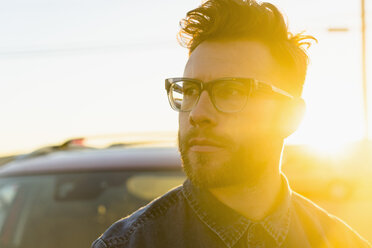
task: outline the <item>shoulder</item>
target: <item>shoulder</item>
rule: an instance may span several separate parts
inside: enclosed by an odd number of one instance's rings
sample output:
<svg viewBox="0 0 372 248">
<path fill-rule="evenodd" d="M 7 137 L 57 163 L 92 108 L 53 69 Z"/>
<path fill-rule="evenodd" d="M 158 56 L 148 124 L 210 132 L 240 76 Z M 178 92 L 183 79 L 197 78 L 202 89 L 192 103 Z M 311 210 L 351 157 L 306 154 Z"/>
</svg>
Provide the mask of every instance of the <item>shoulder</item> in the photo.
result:
<svg viewBox="0 0 372 248">
<path fill-rule="evenodd" d="M 164 221 L 164 216 L 172 219 L 172 209 L 179 208 L 182 203 L 182 186 L 179 186 L 160 197 L 154 200 L 144 207 L 141 208 L 130 215 L 116 222 L 112 225 L 92 244 L 91 248 L 100 248 L 123 247 L 137 237 L 142 240 L 145 232 L 149 236 L 149 231 L 154 224 L 159 220 Z M 138 243 L 135 247 L 142 247 Z"/>
<path fill-rule="evenodd" d="M 347 224 L 337 217 L 331 214 L 308 199 L 294 192 L 293 191 L 292 200 L 293 206 L 295 213 L 302 225 L 306 230 L 308 234 L 316 235 L 320 235 L 330 243 L 337 247 L 371 247 L 369 243 Z"/>
</svg>

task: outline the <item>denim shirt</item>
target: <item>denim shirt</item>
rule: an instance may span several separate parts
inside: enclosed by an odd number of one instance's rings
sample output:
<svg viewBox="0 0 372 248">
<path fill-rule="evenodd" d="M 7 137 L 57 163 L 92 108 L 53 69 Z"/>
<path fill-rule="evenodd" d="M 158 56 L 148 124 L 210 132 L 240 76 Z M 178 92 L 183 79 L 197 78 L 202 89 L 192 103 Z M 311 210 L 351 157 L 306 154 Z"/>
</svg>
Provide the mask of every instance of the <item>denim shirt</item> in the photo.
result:
<svg viewBox="0 0 372 248">
<path fill-rule="evenodd" d="M 355 247 L 371 247 L 368 243 L 342 221 L 328 213 L 310 201 L 291 190 L 286 179 L 283 174 L 283 189 L 278 201 L 267 216 L 260 221 L 253 221 L 248 219 L 222 203 L 206 190 L 196 187 L 188 180 L 181 186 L 176 188 L 125 218 L 115 223 L 92 244 L 91 248 L 115 248 L 178 247 L 182 248 L 207 247 L 241 248 L 252 247 L 258 248 L 271 247 Z"/>
</svg>

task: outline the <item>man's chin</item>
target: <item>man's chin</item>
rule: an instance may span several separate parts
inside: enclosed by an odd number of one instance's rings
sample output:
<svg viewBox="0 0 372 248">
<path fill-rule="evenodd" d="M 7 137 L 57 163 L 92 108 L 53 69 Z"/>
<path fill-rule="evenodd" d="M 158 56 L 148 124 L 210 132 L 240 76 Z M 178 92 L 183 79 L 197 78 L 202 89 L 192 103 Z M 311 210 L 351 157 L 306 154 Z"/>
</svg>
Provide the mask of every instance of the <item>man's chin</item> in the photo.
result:
<svg viewBox="0 0 372 248">
<path fill-rule="evenodd" d="M 227 161 L 226 154 L 217 154 L 221 156 L 216 156 L 216 154 L 209 154 L 211 153 L 202 154 L 189 151 L 186 158 L 183 159 L 183 164 L 184 170 L 187 176 L 191 181 L 195 185 L 199 187 L 205 188 L 209 188 L 222 187 L 230 186 L 236 183 L 236 171 L 234 171 L 232 167 L 229 166 L 230 163 Z"/>
<path fill-rule="evenodd" d="M 195 152 L 188 149 L 181 152 L 184 170 L 187 176 L 194 185 L 204 188 L 217 188 L 234 186 L 246 184 L 254 184 L 261 175 L 263 170 L 265 169 L 265 166 L 257 166 L 251 167 L 255 164 L 242 152 L 233 153 L 228 150 L 224 150 L 216 153 L 206 152 Z"/>
<path fill-rule="evenodd" d="M 218 150 L 211 149 L 205 148 L 201 148 L 203 149 L 197 150 L 189 149 L 187 152 L 187 157 L 188 157 L 187 161 L 196 169 L 201 169 L 205 170 L 209 173 L 216 174 L 216 172 L 220 171 L 225 169 L 226 164 L 228 164 L 229 158 L 229 157 L 225 150 L 220 149 Z"/>
</svg>

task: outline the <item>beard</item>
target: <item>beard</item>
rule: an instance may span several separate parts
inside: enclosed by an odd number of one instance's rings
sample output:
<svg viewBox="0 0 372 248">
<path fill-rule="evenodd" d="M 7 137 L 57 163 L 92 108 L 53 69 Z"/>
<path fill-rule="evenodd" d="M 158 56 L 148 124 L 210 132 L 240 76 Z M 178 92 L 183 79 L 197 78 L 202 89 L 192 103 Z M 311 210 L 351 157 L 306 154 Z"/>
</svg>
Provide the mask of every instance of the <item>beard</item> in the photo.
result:
<svg viewBox="0 0 372 248">
<path fill-rule="evenodd" d="M 251 145 L 247 142 L 243 144 L 238 144 L 225 137 L 216 135 L 209 132 L 203 132 L 203 133 L 193 130 L 192 130 L 182 136 L 179 130 L 178 133 L 178 144 L 184 170 L 187 176 L 194 185 L 203 188 L 213 188 L 226 187 L 236 185 L 255 185 L 266 169 L 267 163 L 257 160 L 257 144 Z M 200 153 L 190 151 L 189 140 L 196 137 L 204 137 L 218 142 L 219 144 L 223 144 L 223 151 L 214 153 Z"/>
</svg>

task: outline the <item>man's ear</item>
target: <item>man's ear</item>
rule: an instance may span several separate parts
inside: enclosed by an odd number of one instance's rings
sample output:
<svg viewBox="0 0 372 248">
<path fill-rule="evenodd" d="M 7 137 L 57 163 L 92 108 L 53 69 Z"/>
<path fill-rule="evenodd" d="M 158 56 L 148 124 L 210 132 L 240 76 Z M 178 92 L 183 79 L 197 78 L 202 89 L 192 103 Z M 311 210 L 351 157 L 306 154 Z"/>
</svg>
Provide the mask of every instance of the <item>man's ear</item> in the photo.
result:
<svg viewBox="0 0 372 248">
<path fill-rule="evenodd" d="M 306 105 L 303 99 L 301 98 L 296 98 L 292 100 L 285 103 L 283 107 L 283 111 L 282 111 L 278 121 L 279 130 L 278 130 L 283 138 L 285 138 L 289 136 L 297 130 L 304 116 L 306 109 Z"/>
</svg>

